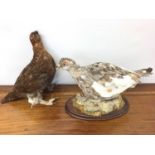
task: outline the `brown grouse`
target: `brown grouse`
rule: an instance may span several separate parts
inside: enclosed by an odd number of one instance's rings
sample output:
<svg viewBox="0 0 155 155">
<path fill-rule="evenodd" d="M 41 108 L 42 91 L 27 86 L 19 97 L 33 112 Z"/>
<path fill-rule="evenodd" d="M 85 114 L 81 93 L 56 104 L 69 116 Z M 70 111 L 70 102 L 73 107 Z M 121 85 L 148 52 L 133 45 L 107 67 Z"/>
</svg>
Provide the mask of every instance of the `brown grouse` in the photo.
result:
<svg viewBox="0 0 155 155">
<path fill-rule="evenodd" d="M 27 97 L 28 98 L 28 102 L 33 105 L 37 104 L 52 105 L 55 99 L 53 98 L 48 101 L 43 100 L 42 97 L 42 93 L 46 90 L 51 90 L 53 85 L 51 83 L 54 77 L 56 70 L 56 66 L 54 61 L 51 55 L 45 49 L 40 36 L 38 32 L 36 31 L 35 31 L 30 34 L 30 40 L 33 47 L 33 58 L 29 64 L 25 67 L 17 79 L 14 85 L 13 90 L 9 93 L 2 99 L 1 103 L 4 103 L 16 100 Z"/>
</svg>

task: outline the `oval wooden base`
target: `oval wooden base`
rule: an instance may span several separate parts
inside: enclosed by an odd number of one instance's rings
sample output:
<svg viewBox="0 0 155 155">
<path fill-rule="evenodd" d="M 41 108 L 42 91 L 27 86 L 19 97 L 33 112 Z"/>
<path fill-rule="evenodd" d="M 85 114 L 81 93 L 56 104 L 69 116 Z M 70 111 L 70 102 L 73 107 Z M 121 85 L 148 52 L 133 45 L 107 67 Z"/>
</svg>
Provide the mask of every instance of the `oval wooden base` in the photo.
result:
<svg viewBox="0 0 155 155">
<path fill-rule="evenodd" d="M 107 120 L 116 118 L 121 116 L 127 113 L 129 108 L 129 105 L 126 99 L 124 97 L 123 99 L 125 103 L 123 107 L 124 108 L 119 109 L 121 110 L 116 110 L 107 114 L 97 117 L 98 116 L 93 116 L 87 115 L 83 113 L 79 112 L 81 111 L 79 110 L 74 107 L 73 108 L 73 103 L 72 101 L 73 97 L 72 97 L 66 102 L 65 107 L 65 109 L 68 114 L 73 117 L 78 119 L 87 120 Z"/>
</svg>

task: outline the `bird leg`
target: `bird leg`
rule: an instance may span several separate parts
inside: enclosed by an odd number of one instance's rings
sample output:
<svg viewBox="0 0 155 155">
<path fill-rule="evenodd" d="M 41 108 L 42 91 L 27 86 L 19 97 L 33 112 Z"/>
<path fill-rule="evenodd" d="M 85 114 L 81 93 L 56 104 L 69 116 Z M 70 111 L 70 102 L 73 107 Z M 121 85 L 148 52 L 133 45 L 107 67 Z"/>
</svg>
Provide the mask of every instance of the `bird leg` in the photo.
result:
<svg viewBox="0 0 155 155">
<path fill-rule="evenodd" d="M 43 100 L 41 93 L 38 92 L 37 95 L 33 94 L 27 94 L 28 102 L 31 104 L 31 108 L 32 107 L 37 104 L 49 105 L 53 105 L 53 103 L 55 99 L 56 98 L 52 98 L 47 101 Z"/>
</svg>

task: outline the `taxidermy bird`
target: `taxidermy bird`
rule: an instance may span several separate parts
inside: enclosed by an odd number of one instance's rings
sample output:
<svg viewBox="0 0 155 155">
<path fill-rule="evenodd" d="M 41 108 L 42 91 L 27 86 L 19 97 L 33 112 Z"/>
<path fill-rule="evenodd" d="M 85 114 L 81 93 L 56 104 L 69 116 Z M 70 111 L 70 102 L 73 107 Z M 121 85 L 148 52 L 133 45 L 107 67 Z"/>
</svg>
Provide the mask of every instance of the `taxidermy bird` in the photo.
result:
<svg viewBox="0 0 155 155">
<path fill-rule="evenodd" d="M 117 97 L 123 92 L 129 88 L 133 88 L 134 87 L 140 82 L 140 78 L 147 75 L 151 74 L 152 70 L 152 68 L 143 69 L 139 70 L 133 72 L 109 63 L 98 62 L 87 66 L 83 66 L 77 65 L 75 61 L 71 59 L 67 58 L 62 58 L 58 64 L 58 68 L 61 68 L 68 71 L 76 81 L 78 85 L 81 89 L 85 97 L 91 98 L 92 99 L 96 99 L 101 98 L 105 100 L 113 99 L 113 98 Z"/>
<path fill-rule="evenodd" d="M 30 34 L 30 39 L 33 49 L 33 58 L 30 63 L 26 66 L 20 74 L 16 81 L 14 85 L 13 90 L 4 97 L 1 102 L 4 103 L 16 100 L 27 97 L 29 102 L 32 106 L 37 104 L 52 105 L 55 99 L 53 98 L 48 101 L 43 100 L 42 95 L 45 90 L 47 90 L 51 91 L 53 87 L 51 83 L 54 77 L 56 70 L 56 66 L 54 61 L 51 55 L 45 49 L 40 36 L 38 32 L 36 31 L 35 31 Z"/>
</svg>

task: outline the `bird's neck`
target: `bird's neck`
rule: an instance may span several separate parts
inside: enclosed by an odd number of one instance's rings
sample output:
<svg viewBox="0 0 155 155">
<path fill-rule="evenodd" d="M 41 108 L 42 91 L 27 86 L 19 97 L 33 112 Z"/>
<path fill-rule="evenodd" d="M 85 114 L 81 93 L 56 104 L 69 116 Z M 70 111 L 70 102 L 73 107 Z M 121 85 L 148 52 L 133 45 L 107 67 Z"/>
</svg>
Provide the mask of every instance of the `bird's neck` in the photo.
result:
<svg viewBox="0 0 155 155">
<path fill-rule="evenodd" d="M 73 65 L 75 66 L 71 66 L 68 71 L 69 71 L 73 78 L 76 78 L 80 76 L 80 66 L 78 65 Z"/>
<path fill-rule="evenodd" d="M 45 51 L 46 53 L 46 51 L 42 43 L 40 41 L 39 43 L 35 43 L 33 46 L 33 52 L 35 57 L 38 56 L 42 55 Z"/>
</svg>

